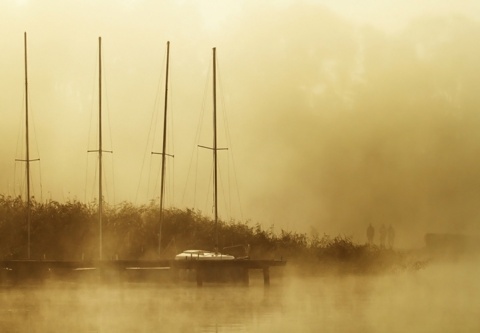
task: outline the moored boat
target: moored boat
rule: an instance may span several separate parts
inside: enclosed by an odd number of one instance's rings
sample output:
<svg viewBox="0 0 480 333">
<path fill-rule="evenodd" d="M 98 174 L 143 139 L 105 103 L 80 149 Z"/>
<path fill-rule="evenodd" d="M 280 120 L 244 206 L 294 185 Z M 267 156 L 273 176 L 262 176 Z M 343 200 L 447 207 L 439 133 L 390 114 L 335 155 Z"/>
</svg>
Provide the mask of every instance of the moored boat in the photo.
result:
<svg viewBox="0 0 480 333">
<path fill-rule="evenodd" d="M 235 257 L 231 255 L 227 254 L 222 254 L 218 252 L 214 252 L 202 250 L 186 250 L 181 253 L 175 256 L 175 260 L 231 260 L 235 259 Z"/>
<path fill-rule="evenodd" d="M 213 151 L 213 157 L 214 161 L 213 165 L 214 169 L 214 177 L 213 181 L 214 191 L 214 212 L 215 233 L 214 237 L 215 241 L 214 251 L 194 250 L 186 250 L 175 256 L 175 260 L 226 260 L 232 260 L 236 257 L 226 254 L 222 254 L 218 252 L 219 247 L 218 240 L 218 209 L 217 170 L 217 154 L 218 150 L 224 150 L 227 148 L 217 148 L 217 138 L 216 93 L 216 48 L 213 48 L 213 147 L 199 146 Z"/>
</svg>

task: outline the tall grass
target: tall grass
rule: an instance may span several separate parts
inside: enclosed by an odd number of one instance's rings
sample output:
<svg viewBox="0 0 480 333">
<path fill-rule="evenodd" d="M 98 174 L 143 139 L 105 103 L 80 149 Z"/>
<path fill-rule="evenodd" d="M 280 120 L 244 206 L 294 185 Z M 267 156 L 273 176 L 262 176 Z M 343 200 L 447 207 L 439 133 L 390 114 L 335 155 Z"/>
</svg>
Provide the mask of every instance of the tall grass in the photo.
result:
<svg viewBox="0 0 480 333">
<path fill-rule="evenodd" d="M 394 251 L 353 243 L 350 238 L 342 236 L 337 237 L 310 235 L 285 230 L 275 233 L 273 227 L 265 229 L 259 224 L 252 225 L 248 222 L 234 221 L 219 221 L 218 229 L 220 250 L 239 256 L 246 255 L 244 251 L 248 246 L 250 259 L 285 259 L 298 264 L 307 264 L 319 267 L 326 267 L 357 272 L 382 270 L 405 266 L 404 254 Z M 33 200 L 31 208 L 31 258 L 41 260 L 86 260 L 98 258 L 99 238 L 99 231 L 97 205 L 93 203 L 86 204 L 74 200 L 63 203 L 52 201 L 40 203 Z M 124 202 L 115 206 L 106 206 L 103 216 L 103 254 L 105 259 L 158 259 L 159 209 L 154 201 L 147 205 L 135 206 L 128 202 Z M 162 231 L 162 257 L 171 259 L 177 253 L 187 249 L 199 249 L 212 250 L 215 242 L 215 226 L 213 221 L 195 210 L 187 209 L 183 210 L 173 208 L 165 210 Z M 25 259 L 27 255 L 27 236 L 26 205 L 20 198 L 0 195 L 0 259 Z"/>
</svg>

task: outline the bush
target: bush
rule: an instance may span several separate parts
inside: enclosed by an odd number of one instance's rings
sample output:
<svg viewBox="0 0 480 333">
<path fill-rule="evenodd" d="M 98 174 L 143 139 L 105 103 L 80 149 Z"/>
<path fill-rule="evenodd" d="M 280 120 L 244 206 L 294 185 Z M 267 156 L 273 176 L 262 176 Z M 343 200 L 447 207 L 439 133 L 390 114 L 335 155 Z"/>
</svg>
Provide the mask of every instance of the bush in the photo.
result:
<svg viewBox="0 0 480 333">
<path fill-rule="evenodd" d="M 400 253 L 363 245 L 354 244 L 350 237 L 340 236 L 333 238 L 325 234 L 321 239 L 316 231 L 311 236 L 282 229 L 279 235 L 275 234 L 272 226 L 266 231 L 260 224 L 251 227 L 248 222 L 232 221 L 227 222 L 219 221 L 217 226 L 220 251 L 237 255 L 244 255 L 248 244 L 251 250 L 249 254 L 252 259 L 284 259 L 301 264 L 338 268 L 355 272 L 369 272 L 379 270 L 387 270 L 395 265 L 399 266 L 404 259 Z M 99 255 L 99 228 L 97 206 L 73 201 L 62 203 L 51 201 L 45 203 L 31 202 L 31 259 L 67 260 L 96 259 Z M 102 219 L 103 259 L 159 259 L 158 246 L 160 226 L 160 216 L 158 206 L 154 203 L 137 207 L 126 201 L 114 207 L 106 205 Z M 198 249 L 213 250 L 215 243 L 215 222 L 192 209 L 183 210 L 172 208 L 164 211 L 162 226 L 162 258 L 171 259 L 178 253 L 186 249 Z M 27 255 L 27 239 L 26 204 L 19 198 L 0 196 L 0 256 L 5 259 L 25 259 Z"/>
</svg>

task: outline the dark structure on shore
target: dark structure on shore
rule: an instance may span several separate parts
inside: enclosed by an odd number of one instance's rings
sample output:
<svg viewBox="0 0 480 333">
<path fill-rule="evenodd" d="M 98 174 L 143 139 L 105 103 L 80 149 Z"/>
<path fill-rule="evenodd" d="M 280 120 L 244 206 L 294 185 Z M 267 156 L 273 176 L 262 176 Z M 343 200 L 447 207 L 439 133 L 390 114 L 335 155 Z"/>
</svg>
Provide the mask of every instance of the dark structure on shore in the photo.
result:
<svg viewBox="0 0 480 333">
<path fill-rule="evenodd" d="M 270 282 L 270 267 L 285 266 L 286 260 L 264 260 L 236 259 L 234 260 L 113 260 L 91 261 L 65 261 L 43 260 L 8 260 L 0 261 L 1 283 L 42 282 L 49 279 L 68 279 L 74 281 L 83 279 L 87 281 L 94 279 L 100 282 L 117 281 L 141 281 L 150 276 L 147 281 L 155 281 L 162 282 L 167 279 L 175 282 L 181 279 L 182 272 L 194 273 L 194 277 L 198 286 L 202 286 L 204 282 L 239 282 L 245 285 L 249 285 L 249 270 L 262 270 L 264 285 L 268 286 Z M 161 271 L 164 279 L 158 278 Z"/>
</svg>

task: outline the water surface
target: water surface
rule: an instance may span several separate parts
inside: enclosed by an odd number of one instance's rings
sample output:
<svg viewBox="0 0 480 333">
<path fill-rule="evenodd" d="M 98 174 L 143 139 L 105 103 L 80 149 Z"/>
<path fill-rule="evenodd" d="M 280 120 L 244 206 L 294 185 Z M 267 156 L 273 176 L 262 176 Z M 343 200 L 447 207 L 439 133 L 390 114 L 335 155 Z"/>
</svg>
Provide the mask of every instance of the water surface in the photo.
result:
<svg viewBox="0 0 480 333">
<path fill-rule="evenodd" d="M 371 276 L 340 276 L 336 275 L 304 276 L 295 275 L 287 270 L 281 279 L 273 275 L 271 287 L 265 289 L 261 276 L 251 276 L 249 287 L 220 284 L 206 284 L 200 289 L 192 282 L 158 284 L 146 283 L 130 283 L 94 284 L 51 281 L 41 285 L 5 286 L 0 289 L 0 332 L 244 332 L 480 332 L 480 294 L 478 265 L 451 264 L 447 265 L 432 265 L 422 270 Z"/>
</svg>

